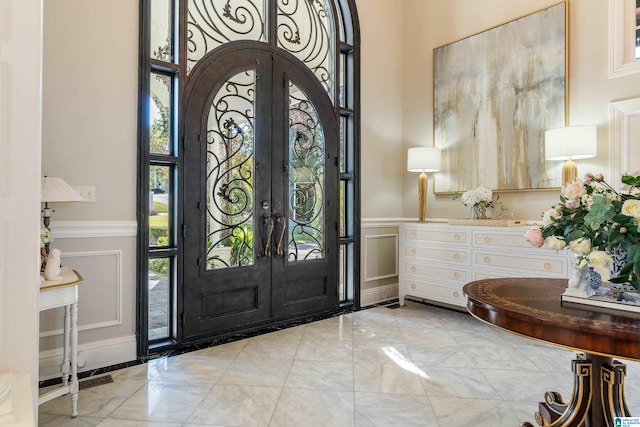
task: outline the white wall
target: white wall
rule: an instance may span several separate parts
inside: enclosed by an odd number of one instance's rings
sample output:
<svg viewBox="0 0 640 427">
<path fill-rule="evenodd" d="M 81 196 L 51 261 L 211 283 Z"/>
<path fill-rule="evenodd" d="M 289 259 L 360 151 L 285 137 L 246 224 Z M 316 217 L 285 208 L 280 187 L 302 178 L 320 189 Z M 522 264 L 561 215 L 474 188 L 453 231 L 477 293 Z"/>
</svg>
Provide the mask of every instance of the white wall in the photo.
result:
<svg viewBox="0 0 640 427">
<path fill-rule="evenodd" d="M 79 290 L 79 357 L 84 370 L 135 359 L 136 291 L 136 233 L 138 62 L 138 30 L 139 2 L 132 0 L 47 0 L 44 5 L 44 66 L 42 174 L 65 179 L 71 185 L 96 186 L 96 203 L 57 204 L 52 218 L 53 246 L 62 250 L 64 264 L 79 271 L 85 279 Z M 41 315 L 40 363 L 42 375 L 49 376 L 61 358 L 60 310 L 51 310 Z"/>
<path fill-rule="evenodd" d="M 397 218 L 402 216 L 402 181 L 404 165 L 402 120 L 403 114 L 403 18 L 402 13 L 404 3 L 400 1 L 378 0 L 357 0 L 362 42 L 361 75 L 362 130 L 361 153 L 362 216 L 365 220 L 377 218 Z"/>
<path fill-rule="evenodd" d="M 405 140 L 403 151 L 410 146 L 433 144 L 433 70 L 432 55 L 433 49 L 557 3 L 557 1 L 524 0 L 515 2 L 508 0 L 447 0 L 405 0 L 404 8 L 403 129 Z M 570 0 L 569 5 L 570 20 L 569 25 L 569 124 L 588 124 L 598 126 L 598 156 L 594 159 L 578 161 L 579 175 L 589 172 L 609 174 L 610 170 L 609 147 L 609 102 L 640 96 L 640 75 L 608 79 L 608 2 L 603 0 Z M 539 214 L 558 201 L 558 190 L 534 192 L 501 193 L 501 200 L 507 208 L 513 211 L 517 219 L 539 219 Z M 469 209 L 445 195 L 434 196 L 430 187 L 428 199 L 428 217 L 466 217 Z M 414 174 L 403 172 L 403 217 L 417 217 L 416 179 Z"/>
<path fill-rule="evenodd" d="M 42 29 L 42 4 L 39 0 L 0 2 L 0 285 L 0 373 L 15 372 L 27 377 L 26 388 L 23 395 L 17 395 L 15 402 L 17 425 L 31 426 L 36 415 L 35 406 L 37 399 L 37 326 L 39 283 L 39 242 L 41 111 Z M 9 386 L 16 393 L 15 383 L 0 381 L 0 389 Z M 25 406 L 22 413 L 18 414 L 18 406 Z"/>
</svg>

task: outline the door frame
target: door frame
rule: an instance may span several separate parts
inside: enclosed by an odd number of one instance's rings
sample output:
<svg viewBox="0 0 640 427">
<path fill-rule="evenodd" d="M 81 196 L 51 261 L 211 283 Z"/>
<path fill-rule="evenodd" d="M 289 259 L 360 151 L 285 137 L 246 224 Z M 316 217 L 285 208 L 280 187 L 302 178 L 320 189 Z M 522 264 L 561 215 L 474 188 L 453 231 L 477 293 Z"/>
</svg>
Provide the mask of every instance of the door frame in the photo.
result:
<svg viewBox="0 0 640 427">
<path fill-rule="evenodd" d="M 169 24 L 169 56 L 158 59 L 152 52 L 157 46 L 151 46 L 151 0 L 139 0 L 140 7 L 139 22 L 138 127 L 137 157 L 138 161 L 136 214 L 138 223 L 136 268 L 137 272 L 136 313 L 137 354 L 141 359 L 170 350 L 187 349 L 192 346 L 180 342 L 180 337 L 171 334 L 164 340 L 149 341 L 149 297 L 148 284 L 149 260 L 154 256 L 160 256 L 154 248 L 149 246 L 149 167 L 152 156 L 149 151 L 150 89 L 150 75 L 155 72 L 165 72 L 173 76 L 177 97 L 173 107 L 175 111 L 171 119 L 176 131 L 171 146 L 179 147 L 183 124 L 178 121 L 184 100 L 182 94 L 187 78 L 187 0 L 170 0 L 172 15 Z M 346 262 L 344 276 L 346 286 L 342 308 L 360 308 L 361 196 L 360 167 L 361 113 L 360 79 L 361 71 L 361 40 L 359 19 L 355 0 L 332 0 L 331 7 L 334 11 L 335 25 L 342 25 L 342 30 L 335 29 L 336 41 L 335 62 L 344 65 L 345 102 L 334 104 L 337 113 L 348 122 L 345 132 L 347 137 L 345 149 L 349 158 L 347 169 L 341 172 L 341 179 L 349 193 L 345 201 L 345 229 L 340 238 L 340 248 L 344 251 Z M 176 206 L 174 211 L 176 228 L 174 245 L 164 252 L 175 259 L 174 272 L 171 277 L 173 289 L 181 278 L 182 264 L 182 234 L 180 228 L 182 221 L 180 206 Z M 177 313 L 181 311 L 172 295 L 168 301 L 171 311 L 170 326 L 175 331 L 179 319 Z M 181 171 L 183 166 L 181 158 L 166 158 L 177 167 L 175 193 L 182 192 Z M 269 25 L 269 45 L 276 44 L 276 29 Z M 275 11 L 268 10 L 269 22 L 274 22 Z M 337 96 L 339 90 L 335 87 L 334 92 Z M 337 66 L 336 73 L 341 69 Z"/>
</svg>

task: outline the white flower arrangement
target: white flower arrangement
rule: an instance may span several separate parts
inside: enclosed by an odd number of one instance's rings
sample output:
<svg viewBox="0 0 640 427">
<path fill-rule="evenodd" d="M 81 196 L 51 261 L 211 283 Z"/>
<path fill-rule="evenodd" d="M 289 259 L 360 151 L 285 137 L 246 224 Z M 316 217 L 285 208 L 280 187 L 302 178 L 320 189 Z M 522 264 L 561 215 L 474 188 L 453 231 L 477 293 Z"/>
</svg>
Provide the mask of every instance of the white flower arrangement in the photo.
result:
<svg viewBox="0 0 640 427">
<path fill-rule="evenodd" d="M 475 189 L 467 191 L 461 195 L 461 202 L 466 206 L 476 206 L 481 203 L 485 203 L 485 207 L 492 207 L 493 199 L 493 195 L 492 190 L 485 186 L 481 185 Z"/>
<path fill-rule="evenodd" d="M 53 241 L 53 237 L 52 233 L 50 229 L 46 227 L 41 227 L 40 238 L 41 236 L 41 243 L 40 247 L 44 247 L 49 244 Z"/>
</svg>

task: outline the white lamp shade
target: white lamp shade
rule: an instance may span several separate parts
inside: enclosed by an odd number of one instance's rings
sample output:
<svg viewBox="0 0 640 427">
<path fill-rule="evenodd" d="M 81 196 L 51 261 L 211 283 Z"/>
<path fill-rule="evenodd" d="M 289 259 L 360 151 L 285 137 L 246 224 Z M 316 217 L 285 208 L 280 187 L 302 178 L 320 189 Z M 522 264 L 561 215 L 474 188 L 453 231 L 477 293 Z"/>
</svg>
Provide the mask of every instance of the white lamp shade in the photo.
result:
<svg viewBox="0 0 640 427">
<path fill-rule="evenodd" d="M 580 159 L 595 157 L 597 152 L 597 130 L 596 126 L 571 126 L 562 128 L 553 129 L 545 131 L 545 156 L 547 160 L 555 160 Z"/>
<path fill-rule="evenodd" d="M 43 177 L 41 184 L 41 202 L 65 202 L 82 201 L 83 197 L 61 178 L 47 177 Z"/>
<path fill-rule="evenodd" d="M 407 162 L 407 169 L 411 172 L 436 172 L 440 170 L 441 166 L 441 149 L 434 147 L 416 147 L 408 149 Z"/>
</svg>

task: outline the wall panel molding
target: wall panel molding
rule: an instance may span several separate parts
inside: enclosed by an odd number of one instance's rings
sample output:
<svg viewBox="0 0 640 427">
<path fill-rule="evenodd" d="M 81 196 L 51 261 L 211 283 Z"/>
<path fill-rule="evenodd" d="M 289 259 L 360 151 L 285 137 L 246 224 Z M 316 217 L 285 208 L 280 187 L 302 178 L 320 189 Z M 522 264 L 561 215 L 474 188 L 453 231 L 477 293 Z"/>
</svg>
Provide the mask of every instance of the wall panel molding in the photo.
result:
<svg viewBox="0 0 640 427">
<path fill-rule="evenodd" d="M 80 294 L 79 303 L 79 308 L 78 331 L 80 332 L 122 325 L 122 309 L 123 305 L 122 278 L 122 250 L 107 250 L 104 251 L 63 252 L 61 258 L 64 260 L 83 258 L 114 258 L 110 263 L 115 264 L 114 283 L 110 284 L 115 291 L 115 305 L 113 308 L 113 318 L 104 320 L 99 322 L 83 323 L 83 308 L 90 307 L 90 302 L 96 302 L 92 299 L 82 298 L 83 289 L 92 286 L 90 272 L 75 267 L 84 279 L 84 283 L 80 285 L 79 290 Z M 63 328 L 56 328 L 56 329 L 45 331 L 40 333 L 40 338 L 44 338 L 63 334 Z M 106 301 L 97 301 L 98 304 L 104 304 Z M 95 290 L 92 294 L 95 294 Z M 57 310 L 62 311 L 62 309 Z"/>
<path fill-rule="evenodd" d="M 398 248 L 399 236 L 396 232 L 392 234 L 376 234 L 364 236 L 364 282 L 374 281 L 398 276 Z M 392 239 L 394 248 L 393 253 L 389 254 L 383 253 L 382 255 L 388 255 L 394 257 L 392 265 L 393 265 L 394 269 L 393 271 L 383 272 L 382 273 L 374 276 L 369 276 L 369 264 L 378 261 L 369 257 L 373 253 L 380 256 L 380 251 L 373 247 L 377 242 L 384 239 Z"/>
<path fill-rule="evenodd" d="M 51 226 L 52 231 L 56 239 L 77 238 L 97 238 L 120 237 L 137 237 L 137 221 L 52 221 Z"/>
<path fill-rule="evenodd" d="M 640 61 L 635 59 L 635 27 L 636 13 L 634 0 L 609 0 L 609 78 L 613 78 L 625 76 L 640 72 Z"/>
<path fill-rule="evenodd" d="M 629 163 L 630 159 L 630 148 L 632 140 L 637 141 L 640 137 L 639 133 L 634 133 L 630 121 L 636 116 L 640 116 L 640 98 L 632 98 L 634 99 L 623 100 L 610 103 L 610 152 L 609 152 L 611 176 L 609 181 L 614 187 L 619 188 L 621 184 L 620 179 L 621 174 L 625 172 L 634 172 L 634 168 L 638 168 L 637 164 L 633 165 Z"/>
</svg>

